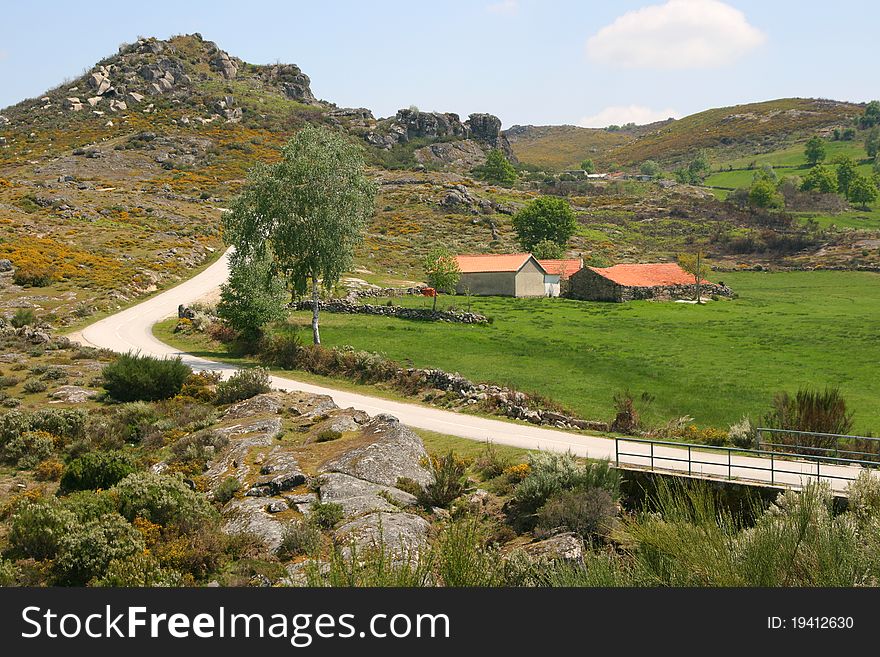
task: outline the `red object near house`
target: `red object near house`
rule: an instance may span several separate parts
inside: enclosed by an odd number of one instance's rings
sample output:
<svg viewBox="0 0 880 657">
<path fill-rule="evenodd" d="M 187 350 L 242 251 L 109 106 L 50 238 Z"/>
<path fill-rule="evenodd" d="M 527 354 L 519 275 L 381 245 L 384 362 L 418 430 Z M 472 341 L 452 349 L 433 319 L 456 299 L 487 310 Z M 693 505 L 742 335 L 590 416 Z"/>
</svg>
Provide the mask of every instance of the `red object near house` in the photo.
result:
<svg viewBox="0 0 880 657">
<path fill-rule="evenodd" d="M 437 293 L 435 289 L 430 287 L 426 287 L 421 289 L 421 292 L 422 296 L 429 297 L 433 297 L 437 296 Z"/>
</svg>

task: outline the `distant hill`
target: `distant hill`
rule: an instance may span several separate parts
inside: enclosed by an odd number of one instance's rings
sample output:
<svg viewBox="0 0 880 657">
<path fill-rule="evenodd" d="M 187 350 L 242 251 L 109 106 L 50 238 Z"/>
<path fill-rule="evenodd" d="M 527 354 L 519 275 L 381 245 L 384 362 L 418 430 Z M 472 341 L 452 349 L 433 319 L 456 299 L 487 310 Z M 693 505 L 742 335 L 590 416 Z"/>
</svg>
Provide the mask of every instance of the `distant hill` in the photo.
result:
<svg viewBox="0 0 880 657">
<path fill-rule="evenodd" d="M 847 124 L 864 110 L 863 105 L 820 99 L 790 98 L 711 109 L 676 120 L 638 127 L 634 130 L 610 132 L 602 129 L 591 129 L 572 126 L 515 126 L 506 132 L 519 159 L 526 164 L 558 170 L 572 167 L 588 157 L 605 167 L 615 165 L 632 169 L 649 158 L 669 168 L 689 159 L 700 149 L 707 149 L 714 160 L 723 160 L 771 151 L 816 132 L 829 132 L 836 126 Z"/>
</svg>

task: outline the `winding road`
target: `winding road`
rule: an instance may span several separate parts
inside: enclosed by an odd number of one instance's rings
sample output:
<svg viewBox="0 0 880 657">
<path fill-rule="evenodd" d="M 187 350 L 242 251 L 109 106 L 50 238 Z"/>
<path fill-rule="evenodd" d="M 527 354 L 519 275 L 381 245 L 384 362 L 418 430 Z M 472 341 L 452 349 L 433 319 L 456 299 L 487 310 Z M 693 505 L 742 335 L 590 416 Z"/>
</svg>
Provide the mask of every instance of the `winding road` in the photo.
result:
<svg viewBox="0 0 880 657">
<path fill-rule="evenodd" d="M 398 402 L 367 395 L 304 383 L 291 378 L 273 376 L 271 385 L 283 390 L 330 395 L 340 407 L 353 407 L 372 414 L 390 413 L 409 426 L 478 441 L 485 441 L 523 448 L 570 452 L 578 456 L 615 459 L 615 440 L 511 422 L 484 418 L 411 403 Z M 188 305 L 212 293 L 225 281 L 228 273 L 228 252 L 199 274 L 175 287 L 94 323 L 69 337 L 77 343 L 121 352 L 136 351 L 158 357 L 180 357 L 194 369 L 219 371 L 224 377 L 236 371 L 233 366 L 184 353 L 158 340 L 151 331 L 154 324 L 176 314 L 179 304 Z M 649 467 L 649 450 L 653 449 L 654 468 L 686 473 L 702 478 L 725 479 L 729 476 L 757 483 L 769 483 L 798 488 L 816 476 L 816 464 L 812 462 L 751 457 L 692 449 L 692 456 L 704 463 L 688 465 L 688 448 L 620 441 L 620 451 L 628 454 L 619 458 L 623 466 Z M 822 463 L 821 477 L 829 477 L 835 491 L 843 491 L 861 469 L 857 466 L 833 466 Z"/>
</svg>

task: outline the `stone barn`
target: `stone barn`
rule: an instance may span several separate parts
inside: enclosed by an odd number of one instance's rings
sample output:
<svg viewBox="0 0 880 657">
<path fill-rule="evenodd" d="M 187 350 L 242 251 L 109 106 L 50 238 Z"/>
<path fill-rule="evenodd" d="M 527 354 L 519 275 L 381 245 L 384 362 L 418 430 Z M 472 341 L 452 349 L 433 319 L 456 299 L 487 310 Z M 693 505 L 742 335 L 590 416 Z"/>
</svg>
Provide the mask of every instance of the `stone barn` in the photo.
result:
<svg viewBox="0 0 880 657">
<path fill-rule="evenodd" d="M 571 276 L 566 296 L 573 299 L 592 301 L 603 301 L 622 302 L 634 300 L 653 299 L 669 300 L 674 299 L 693 299 L 696 293 L 694 277 L 675 263 L 662 263 L 658 264 L 620 264 L 605 268 L 585 267 Z M 723 285 L 716 285 L 704 280 L 701 284 L 701 294 L 730 296 L 731 291 Z"/>
<path fill-rule="evenodd" d="M 540 259 L 539 262 L 547 273 L 545 280 L 545 295 L 551 297 L 559 297 L 564 293 L 563 286 L 566 286 L 569 278 L 583 267 L 583 259 Z"/>
<path fill-rule="evenodd" d="M 462 255 L 455 257 L 462 275 L 455 290 L 459 294 L 467 293 L 484 296 L 541 297 L 546 295 L 545 288 L 545 278 L 547 273 L 538 261 L 529 253 L 511 254 Z"/>
</svg>

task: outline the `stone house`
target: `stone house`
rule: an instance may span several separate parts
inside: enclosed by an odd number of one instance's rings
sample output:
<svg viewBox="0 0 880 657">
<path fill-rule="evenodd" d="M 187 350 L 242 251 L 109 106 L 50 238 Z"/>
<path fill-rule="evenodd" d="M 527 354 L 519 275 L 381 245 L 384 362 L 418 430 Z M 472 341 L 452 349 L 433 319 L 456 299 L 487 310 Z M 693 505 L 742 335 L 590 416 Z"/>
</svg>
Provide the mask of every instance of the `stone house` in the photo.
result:
<svg viewBox="0 0 880 657">
<path fill-rule="evenodd" d="M 621 302 L 648 299 L 693 299 L 696 293 L 694 277 L 675 263 L 657 263 L 655 264 L 620 264 L 605 268 L 585 267 L 570 277 L 566 296 L 573 299 L 592 301 L 604 301 Z M 724 285 L 717 285 L 704 280 L 701 284 L 701 296 L 715 295 L 730 296 L 732 291 Z"/>
<path fill-rule="evenodd" d="M 583 267 L 583 259 L 540 259 L 539 262 L 548 274 L 545 277 L 545 295 L 551 297 L 556 297 L 561 296 L 569 278 Z"/>
<path fill-rule="evenodd" d="M 461 273 L 456 290 L 458 294 L 470 293 L 474 295 L 485 296 L 539 297 L 546 296 L 545 279 L 547 273 L 538 261 L 529 253 L 510 254 L 459 255 L 455 257 Z"/>
</svg>

